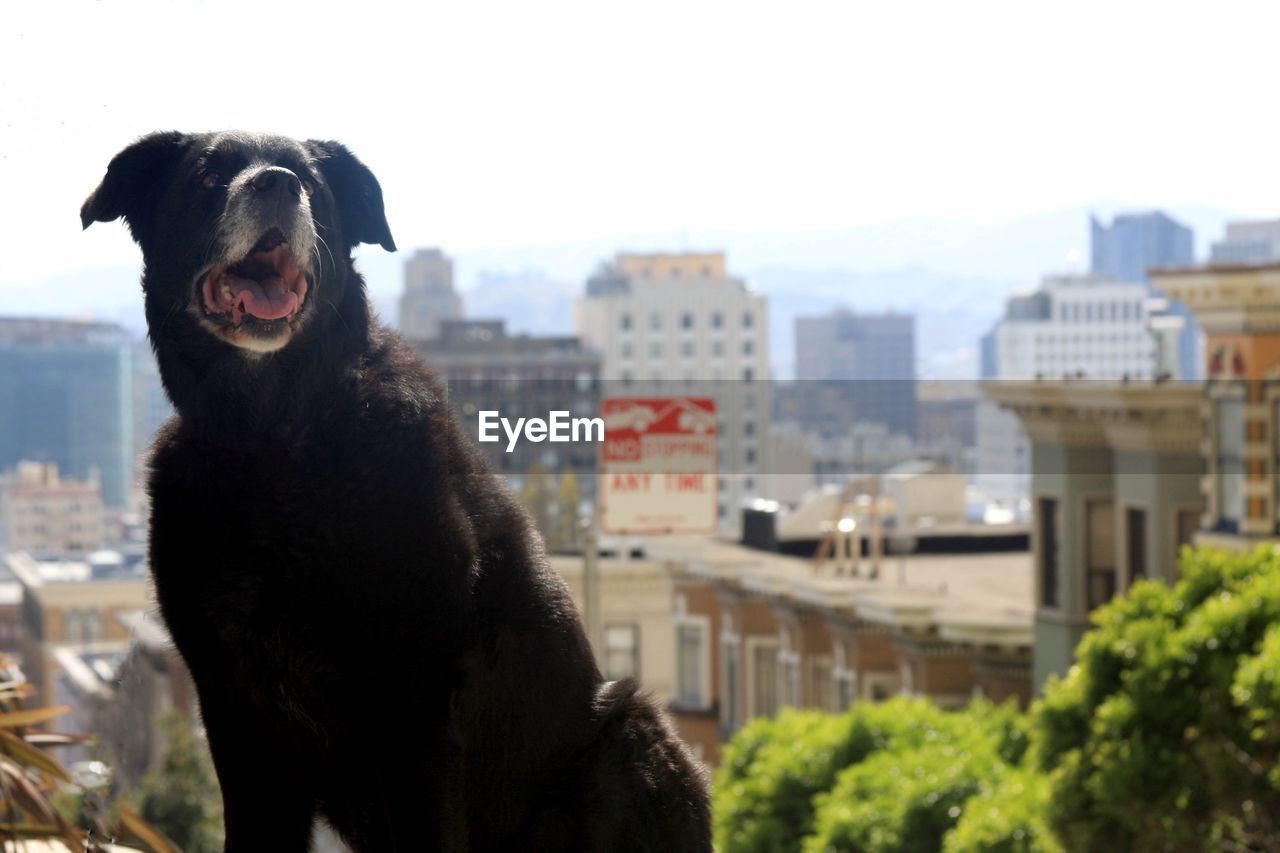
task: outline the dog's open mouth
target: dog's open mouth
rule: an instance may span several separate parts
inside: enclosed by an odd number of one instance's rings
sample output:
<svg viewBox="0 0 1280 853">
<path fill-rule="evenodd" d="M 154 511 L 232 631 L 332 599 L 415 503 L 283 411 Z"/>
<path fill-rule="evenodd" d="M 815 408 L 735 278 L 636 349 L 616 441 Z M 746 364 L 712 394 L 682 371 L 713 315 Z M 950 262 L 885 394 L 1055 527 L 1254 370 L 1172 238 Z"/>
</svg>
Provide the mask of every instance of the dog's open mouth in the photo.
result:
<svg viewBox="0 0 1280 853">
<path fill-rule="evenodd" d="M 298 316 L 306 297 L 309 285 L 305 271 L 298 265 L 280 231 L 274 228 L 261 238 L 247 257 L 233 264 L 213 266 L 206 274 L 200 287 L 205 313 L 212 320 L 237 327 L 247 324 L 261 326 L 291 321 Z"/>
</svg>

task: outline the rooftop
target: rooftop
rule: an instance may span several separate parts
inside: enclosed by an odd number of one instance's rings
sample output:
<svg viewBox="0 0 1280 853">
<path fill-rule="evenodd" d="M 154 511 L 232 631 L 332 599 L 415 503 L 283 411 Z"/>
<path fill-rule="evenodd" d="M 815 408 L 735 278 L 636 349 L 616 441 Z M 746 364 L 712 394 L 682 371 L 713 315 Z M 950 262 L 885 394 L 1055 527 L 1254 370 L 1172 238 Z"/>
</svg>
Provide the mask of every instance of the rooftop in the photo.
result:
<svg viewBox="0 0 1280 853">
<path fill-rule="evenodd" d="M 882 559 L 879 579 L 835 573 L 830 567 L 817 571 L 812 560 L 752 549 L 724 539 L 688 537 L 673 537 L 650 542 L 649 556 L 665 560 L 674 570 L 733 587 L 809 607 L 817 607 L 878 624 L 921 631 L 936 631 L 944 637 L 959 642 L 1012 647 L 1030 646 L 1034 611 L 1032 561 L 1029 552 L 970 554 L 920 554 Z"/>
</svg>

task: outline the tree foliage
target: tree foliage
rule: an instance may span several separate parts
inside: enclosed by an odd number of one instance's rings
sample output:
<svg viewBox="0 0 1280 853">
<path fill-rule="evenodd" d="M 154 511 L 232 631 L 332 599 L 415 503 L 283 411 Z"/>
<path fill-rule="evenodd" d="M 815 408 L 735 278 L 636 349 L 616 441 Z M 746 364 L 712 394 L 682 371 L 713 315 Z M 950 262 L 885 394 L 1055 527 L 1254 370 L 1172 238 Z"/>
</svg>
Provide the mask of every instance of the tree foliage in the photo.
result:
<svg viewBox="0 0 1280 853">
<path fill-rule="evenodd" d="M 899 698 L 882 703 L 860 703 L 842 716 L 805 711 L 785 711 L 775 719 L 756 720 L 746 726 L 728 747 L 716 791 L 716 846 L 723 851 L 768 851 L 801 849 L 816 850 L 937 850 L 942 835 L 961 813 L 952 809 L 977 790 L 982 781 L 1022 758 L 1027 746 L 1024 717 L 1011 707 L 998 708 L 981 701 L 962 712 L 944 712 L 926 700 Z"/>
<path fill-rule="evenodd" d="M 1275 845 L 1280 837 L 1280 688 L 1276 682 L 1280 652 L 1280 550 L 1265 548 L 1246 554 L 1207 550 L 1184 552 L 1181 579 L 1171 588 L 1155 582 L 1142 582 L 1095 614 L 1096 627 L 1077 648 L 1078 663 L 1064 679 L 1050 682 L 1035 712 L 1040 769 L 1050 774 L 1049 820 L 1064 844 L 1071 849 L 1092 849 L 1103 845 L 1134 850 L 1197 849 Z"/>
<path fill-rule="evenodd" d="M 180 712 L 172 710 L 157 721 L 168 745 L 164 757 L 143 779 L 136 795 L 142 816 L 170 837 L 187 853 L 217 853 L 223 849 L 223 831 L 221 794 L 214 769 L 206 748 L 192 733 L 189 722 Z"/>
<path fill-rule="evenodd" d="M 861 703 L 842 715 L 789 711 L 747 724 L 726 748 L 716 787 L 716 841 L 721 851 L 910 851 L 1056 853 L 1066 850 L 1280 850 L 1280 547 L 1243 554 L 1210 550 L 1185 551 L 1176 585 L 1142 582 L 1094 614 L 1095 627 L 1077 649 L 1078 664 L 1063 679 L 1053 679 L 1029 714 L 979 702 L 960 712 L 943 712 L 924 700 L 895 699 L 879 704 Z"/>
</svg>

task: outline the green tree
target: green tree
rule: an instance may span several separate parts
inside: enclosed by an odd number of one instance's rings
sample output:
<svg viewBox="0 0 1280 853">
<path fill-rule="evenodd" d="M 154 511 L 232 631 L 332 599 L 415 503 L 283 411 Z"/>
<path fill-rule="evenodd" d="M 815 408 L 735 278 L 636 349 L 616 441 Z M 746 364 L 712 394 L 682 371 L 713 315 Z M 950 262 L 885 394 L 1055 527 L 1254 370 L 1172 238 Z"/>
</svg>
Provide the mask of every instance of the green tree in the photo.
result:
<svg viewBox="0 0 1280 853">
<path fill-rule="evenodd" d="M 577 547 L 579 540 L 579 510 L 581 499 L 580 487 L 576 475 L 571 471 L 565 471 L 560 475 L 556 503 L 556 547 L 571 549 Z"/>
<path fill-rule="evenodd" d="M 1097 626 L 1077 648 L 1078 663 L 1064 679 L 1051 681 L 1035 711 L 1039 766 L 1051 776 L 1048 819 L 1067 849 L 1275 849 L 1280 835 L 1280 690 L 1275 679 L 1280 662 L 1280 550 L 1264 548 L 1245 554 L 1212 550 L 1184 551 L 1181 579 L 1172 587 L 1145 581 L 1094 614 Z"/>
<path fill-rule="evenodd" d="M 552 475 L 548 467 L 540 462 L 531 466 L 525 474 L 521 491 L 521 502 L 529 513 L 545 542 L 549 540 L 552 527 L 552 506 L 553 502 Z"/>
<path fill-rule="evenodd" d="M 180 712 L 173 710 L 161 717 L 156 723 L 168 744 L 164 757 L 144 778 L 136 795 L 141 815 L 175 842 L 187 853 L 217 853 L 223 849 L 223 831 L 221 795 L 211 759 L 204 745 L 192 734 L 189 722 Z"/>
<path fill-rule="evenodd" d="M 880 703 L 859 703 L 843 715 L 785 709 L 777 718 L 756 720 L 746 725 L 727 748 L 715 790 L 716 847 L 724 851 L 834 850 L 937 850 L 942 835 L 959 816 L 949 812 L 1005 767 L 1021 760 L 1027 748 L 1026 717 L 1010 705 L 999 708 L 979 701 L 963 712 L 944 712 L 927 700 L 899 698 Z"/>
</svg>

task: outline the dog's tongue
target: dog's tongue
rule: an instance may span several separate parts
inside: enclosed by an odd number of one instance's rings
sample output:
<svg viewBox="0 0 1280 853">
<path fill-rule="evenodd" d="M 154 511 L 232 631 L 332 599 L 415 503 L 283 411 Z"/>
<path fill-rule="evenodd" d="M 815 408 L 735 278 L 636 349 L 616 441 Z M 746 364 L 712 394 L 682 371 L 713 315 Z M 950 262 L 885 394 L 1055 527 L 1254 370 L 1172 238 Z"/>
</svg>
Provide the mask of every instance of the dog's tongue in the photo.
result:
<svg viewBox="0 0 1280 853">
<path fill-rule="evenodd" d="M 229 275 L 229 283 L 236 295 L 235 307 L 238 311 L 265 320 L 274 320 L 291 315 L 298 307 L 300 300 L 298 294 L 286 288 L 281 277 L 273 277 L 258 281 Z"/>
</svg>

